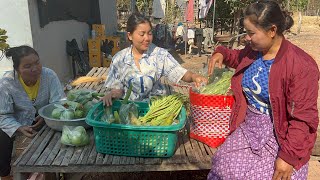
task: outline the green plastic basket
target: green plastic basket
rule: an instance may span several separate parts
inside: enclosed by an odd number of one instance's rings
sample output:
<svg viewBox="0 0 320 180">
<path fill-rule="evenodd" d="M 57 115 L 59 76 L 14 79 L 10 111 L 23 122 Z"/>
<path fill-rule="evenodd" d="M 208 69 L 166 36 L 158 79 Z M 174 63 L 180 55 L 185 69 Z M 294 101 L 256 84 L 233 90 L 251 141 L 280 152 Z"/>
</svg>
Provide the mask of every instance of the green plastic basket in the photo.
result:
<svg viewBox="0 0 320 180">
<path fill-rule="evenodd" d="M 117 124 L 110 124 L 100 121 L 101 118 L 104 113 L 104 108 L 102 102 L 100 102 L 93 107 L 89 112 L 86 118 L 86 123 L 93 127 L 94 135 L 95 139 L 96 151 L 100 153 L 106 154 L 141 157 L 170 157 L 174 154 L 177 141 L 177 133 L 185 126 L 186 120 L 186 111 L 183 106 L 178 117 L 179 123 L 171 126 L 140 126 Z M 133 102 L 138 106 L 139 116 L 145 115 L 149 111 L 149 106 L 147 102 Z M 121 101 L 113 101 L 112 111 L 119 110 L 121 105 Z"/>
</svg>

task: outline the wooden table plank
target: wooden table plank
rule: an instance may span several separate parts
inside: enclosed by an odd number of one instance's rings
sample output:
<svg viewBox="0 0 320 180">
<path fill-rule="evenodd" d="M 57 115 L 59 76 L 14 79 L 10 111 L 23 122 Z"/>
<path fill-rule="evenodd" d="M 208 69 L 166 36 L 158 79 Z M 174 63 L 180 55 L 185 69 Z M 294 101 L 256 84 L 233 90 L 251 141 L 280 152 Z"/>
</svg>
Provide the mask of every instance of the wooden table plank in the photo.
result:
<svg viewBox="0 0 320 180">
<path fill-rule="evenodd" d="M 115 165 L 121 164 L 120 163 L 120 156 L 113 156 L 112 164 Z"/>
<path fill-rule="evenodd" d="M 74 165 L 77 164 L 78 161 L 82 152 L 84 149 L 83 147 L 75 147 L 75 149 L 72 157 L 69 163 Z"/>
<path fill-rule="evenodd" d="M 67 146 L 62 144 L 59 152 L 53 162 L 52 165 L 56 166 L 60 166 L 60 165 L 62 162 L 66 153 L 67 153 Z"/>
<path fill-rule="evenodd" d="M 130 163 L 128 164 L 132 164 L 130 165 L 135 164 L 135 157 L 130 157 Z"/>
<path fill-rule="evenodd" d="M 100 153 L 97 153 L 96 164 L 103 164 L 104 155 Z"/>
<path fill-rule="evenodd" d="M 91 130 L 89 134 L 88 132 L 90 140 L 90 141 L 89 145 L 88 145 L 84 147 L 85 149 L 81 155 L 82 157 L 83 155 L 82 161 L 77 164 L 86 164 L 88 160 L 90 154 L 93 146 L 94 144 L 94 137 L 92 132 Z"/>
<path fill-rule="evenodd" d="M 185 136 L 182 136 L 183 142 L 186 152 L 187 156 L 189 160 L 189 162 L 194 163 L 200 162 L 199 161 L 194 154 L 194 153 L 189 140 L 189 136 L 188 138 L 187 135 L 183 135 Z"/>
<path fill-rule="evenodd" d="M 207 161 L 207 156 L 204 156 L 203 153 L 200 148 L 197 142 L 198 141 L 193 140 L 195 139 L 190 138 L 190 142 L 197 158 L 198 159 L 202 162 L 207 162 L 208 160 Z"/>
<path fill-rule="evenodd" d="M 56 156 L 59 152 L 60 151 L 61 143 L 59 142 L 57 142 L 54 147 L 52 151 L 50 153 L 48 157 L 43 164 L 44 165 L 51 165 L 51 164 L 54 160 Z M 57 132 L 55 133 L 59 136 L 59 140 L 61 136 L 61 132 Z"/>
<path fill-rule="evenodd" d="M 148 165 L 152 165 L 161 164 L 162 163 L 162 159 L 160 158 L 143 158 L 145 159 L 144 164 Z"/>
<path fill-rule="evenodd" d="M 46 124 L 37 134 L 32 140 L 25 150 L 24 150 L 14 163 L 13 166 L 16 166 L 21 160 L 24 156 L 35 143 L 37 139 L 44 131 L 47 127 Z"/>
<path fill-rule="evenodd" d="M 120 164 L 129 164 L 130 161 L 130 157 L 125 156 L 121 156 L 120 159 Z"/>
<path fill-rule="evenodd" d="M 165 160 L 163 160 L 167 163 L 180 164 L 185 163 L 189 160 L 187 160 L 185 151 L 182 139 L 182 132 L 179 132 L 178 135 L 176 151 L 175 153 L 172 157 Z"/>
<path fill-rule="evenodd" d="M 48 133 L 50 130 L 50 128 L 45 128 L 45 129 L 38 137 L 33 145 L 29 148 L 27 153 L 23 156 L 23 158 L 19 163 L 19 165 L 25 165 L 29 160 L 31 158 L 35 151 L 38 147 L 39 145 Z"/>
<path fill-rule="evenodd" d="M 48 157 L 51 152 L 56 144 L 56 143 L 60 143 L 60 138 L 59 134 L 55 133 L 52 139 L 51 139 L 49 144 L 41 155 L 38 159 L 35 164 L 36 166 L 40 166 L 43 165 L 43 164 Z"/>
<path fill-rule="evenodd" d="M 43 151 L 48 143 L 49 143 L 51 138 L 52 138 L 54 134 L 54 130 L 52 129 L 50 129 L 50 130 L 43 139 L 39 146 L 37 148 L 33 153 L 32 157 L 30 159 L 27 163 L 27 165 L 33 165 L 40 156 Z"/>
<path fill-rule="evenodd" d="M 67 148 L 67 151 L 61 163 L 61 166 L 68 166 L 73 155 L 75 148 L 70 146 Z"/>
<path fill-rule="evenodd" d="M 90 164 L 95 164 L 97 155 L 95 144 L 93 144 L 93 146 L 91 150 L 90 154 L 88 158 L 87 164 L 92 165 Z"/>
<path fill-rule="evenodd" d="M 106 154 L 103 160 L 103 164 L 106 165 L 111 165 L 113 160 L 113 155 L 110 155 Z"/>
</svg>

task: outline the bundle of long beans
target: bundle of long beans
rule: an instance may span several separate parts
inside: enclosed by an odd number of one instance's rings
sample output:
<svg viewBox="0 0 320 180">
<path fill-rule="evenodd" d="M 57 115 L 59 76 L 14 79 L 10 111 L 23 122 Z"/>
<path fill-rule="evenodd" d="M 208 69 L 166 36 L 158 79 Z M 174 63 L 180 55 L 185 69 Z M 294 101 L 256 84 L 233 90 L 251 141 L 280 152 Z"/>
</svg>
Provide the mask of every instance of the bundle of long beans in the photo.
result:
<svg viewBox="0 0 320 180">
<path fill-rule="evenodd" d="M 186 101 L 186 97 L 184 95 L 180 94 L 175 94 L 167 96 L 153 97 L 151 100 L 151 106 L 149 107 L 149 111 L 142 117 L 139 118 L 142 124 L 148 124 L 152 126 L 167 126 L 172 124 L 174 120 L 178 116 L 183 105 L 184 101 Z"/>
</svg>

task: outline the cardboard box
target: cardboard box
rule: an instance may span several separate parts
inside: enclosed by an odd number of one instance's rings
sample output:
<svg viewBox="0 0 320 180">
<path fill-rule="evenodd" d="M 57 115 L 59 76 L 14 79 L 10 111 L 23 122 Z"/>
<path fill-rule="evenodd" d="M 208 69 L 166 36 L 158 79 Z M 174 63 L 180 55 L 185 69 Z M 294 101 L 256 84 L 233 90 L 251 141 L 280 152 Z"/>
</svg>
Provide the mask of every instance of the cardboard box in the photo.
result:
<svg viewBox="0 0 320 180">
<path fill-rule="evenodd" d="M 102 65 L 103 63 L 103 67 L 109 67 L 112 61 L 113 60 L 109 58 L 103 57 L 103 61 Z"/>
<path fill-rule="evenodd" d="M 93 24 L 92 26 L 92 30 L 96 31 L 95 32 L 96 39 L 97 38 L 104 39 L 106 37 L 105 32 L 105 25 L 103 24 Z"/>
</svg>

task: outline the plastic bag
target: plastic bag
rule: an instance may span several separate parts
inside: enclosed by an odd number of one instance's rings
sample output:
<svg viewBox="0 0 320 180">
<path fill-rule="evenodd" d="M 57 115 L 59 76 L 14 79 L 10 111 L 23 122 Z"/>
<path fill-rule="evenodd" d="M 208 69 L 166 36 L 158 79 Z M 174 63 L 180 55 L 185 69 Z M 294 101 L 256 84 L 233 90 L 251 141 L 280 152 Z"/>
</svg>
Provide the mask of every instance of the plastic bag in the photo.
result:
<svg viewBox="0 0 320 180">
<path fill-rule="evenodd" d="M 62 144 L 68 145 L 71 146 L 83 146 L 89 144 L 90 140 L 88 135 L 84 127 L 80 126 L 75 127 L 73 126 L 63 126 L 62 135 L 60 140 Z"/>
<path fill-rule="evenodd" d="M 131 117 L 133 114 L 137 119 L 138 117 L 138 110 L 137 106 L 133 103 L 128 103 L 130 104 L 122 104 L 119 110 L 120 122 L 122 124 L 130 124 L 131 118 L 129 115 L 129 111 L 131 113 Z"/>
<path fill-rule="evenodd" d="M 110 107 L 105 107 L 105 112 L 101 118 L 101 122 L 102 121 L 108 124 L 114 123 L 118 124 L 121 122 L 116 121 L 116 120 L 112 112 L 112 107 L 108 106 Z"/>
<path fill-rule="evenodd" d="M 208 84 L 212 84 L 213 82 L 213 84 L 220 80 L 224 72 L 232 71 L 228 68 L 221 68 L 215 67 L 213 73 L 209 78 Z"/>
</svg>

